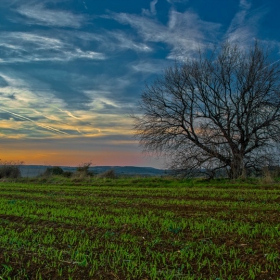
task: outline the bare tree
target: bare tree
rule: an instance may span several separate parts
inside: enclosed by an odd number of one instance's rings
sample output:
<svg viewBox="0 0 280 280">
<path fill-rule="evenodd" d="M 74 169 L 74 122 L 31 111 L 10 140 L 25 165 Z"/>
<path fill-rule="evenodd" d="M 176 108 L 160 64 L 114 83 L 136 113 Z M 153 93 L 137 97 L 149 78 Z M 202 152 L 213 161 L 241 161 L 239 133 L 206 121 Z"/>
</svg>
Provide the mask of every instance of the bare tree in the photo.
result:
<svg viewBox="0 0 280 280">
<path fill-rule="evenodd" d="M 165 155 L 172 169 L 188 172 L 200 169 L 211 171 L 213 176 L 220 169 L 227 170 L 229 177 L 237 178 L 247 170 L 253 168 L 258 168 L 266 164 L 271 164 L 275 144 L 279 142 L 280 128 L 280 68 L 278 63 L 272 63 L 266 50 L 257 43 L 249 50 L 244 50 L 237 45 L 226 43 L 209 55 L 198 52 L 198 59 L 190 59 L 181 64 L 176 63 L 173 67 L 166 69 L 165 73 L 143 92 L 140 107 L 143 114 L 134 116 L 136 135 L 145 151 L 154 152 Z"/>
</svg>

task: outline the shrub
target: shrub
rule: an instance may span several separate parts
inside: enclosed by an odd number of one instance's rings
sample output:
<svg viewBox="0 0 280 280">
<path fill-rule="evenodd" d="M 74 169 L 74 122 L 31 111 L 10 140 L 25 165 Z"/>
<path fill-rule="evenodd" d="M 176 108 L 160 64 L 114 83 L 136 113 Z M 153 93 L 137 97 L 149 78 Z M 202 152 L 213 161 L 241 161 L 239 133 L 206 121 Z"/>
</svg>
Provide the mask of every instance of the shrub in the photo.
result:
<svg viewBox="0 0 280 280">
<path fill-rule="evenodd" d="M 81 164 L 77 167 L 75 175 L 78 177 L 88 176 L 92 176 L 94 175 L 93 172 L 89 171 L 89 169 L 92 163 L 90 162 L 86 162 L 88 163 L 83 163 Z"/>
<path fill-rule="evenodd" d="M 113 179 L 117 178 L 117 177 L 114 170 L 112 169 L 110 170 L 108 170 L 98 175 L 99 178 L 104 178 Z"/>
<path fill-rule="evenodd" d="M 279 178 L 280 176 L 280 167 L 278 166 L 272 166 L 268 167 L 270 173 L 273 178 Z"/>
<path fill-rule="evenodd" d="M 63 174 L 64 177 L 69 178 L 73 175 L 73 172 L 69 171 L 64 171 Z"/>
<path fill-rule="evenodd" d="M 44 173 L 43 172 L 43 176 L 59 175 L 63 175 L 64 172 L 62 168 L 58 166 L 53 166 L 55 167 L 48 167 Z"/>
<path fill-rule="evenodd" d="M 263 175 L 261 179 L 261 182 L 265 184 L 270 184 L 274 182 L 274 180 L 270 170 L 269 171 L 269 167 L 264 167 L 262 171 Z"/>
<path fill-rule="evenodd" d="M 21 177 L 21 173 L 20 170 L 19 165 L 23 164 L 23 162 L 9 161 L 0 161 L 0 179 L 5 178 L 10 178 L 14 179 L 19 178 Z"/>
</svg>

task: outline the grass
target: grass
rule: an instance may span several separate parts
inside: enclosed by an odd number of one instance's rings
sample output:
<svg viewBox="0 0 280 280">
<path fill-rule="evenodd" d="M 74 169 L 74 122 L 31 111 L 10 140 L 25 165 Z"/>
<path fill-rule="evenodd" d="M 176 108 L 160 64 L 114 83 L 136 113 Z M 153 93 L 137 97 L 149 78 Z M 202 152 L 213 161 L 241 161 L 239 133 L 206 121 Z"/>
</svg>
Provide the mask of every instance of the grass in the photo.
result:
<svg viewBox="0 0 280 280">
<path fill-rule="evenodd" d="M 257 179 L 229 181 L 223 179 L 210 181 L 202 180 L 180 180 L 165 178 L 128 178 L 110 179 L 93 177 L 82 181 L 55 176 L 45 179 L 24 179 L 0 183 L 0 279 L 192 279 L 218 280 L 239 279 L 280 279 L 279 239 L 280 235 L 280 183 L 266 183 Z"/>
</svg>

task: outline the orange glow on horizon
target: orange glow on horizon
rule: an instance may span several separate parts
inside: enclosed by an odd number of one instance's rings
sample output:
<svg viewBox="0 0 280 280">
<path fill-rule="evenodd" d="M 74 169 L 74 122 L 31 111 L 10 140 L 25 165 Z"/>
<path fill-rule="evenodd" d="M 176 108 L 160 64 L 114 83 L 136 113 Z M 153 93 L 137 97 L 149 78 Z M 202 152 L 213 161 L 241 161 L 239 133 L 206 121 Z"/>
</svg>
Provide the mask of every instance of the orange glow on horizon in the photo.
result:
<svg viewBox="0 0 280 280">
<path fill-rule="evenodd" d="M 41 165 L 64 166 L 77 166 L 83 163 L 87 162 L 91 162 L 93 166 L 151 166 L 148 159 L 139 151 L 132 152 L 126 151 L 102 151 L 98 152 L 94 151 L 69 151 L 65 150 L 61 151 L 46 151 L 42 150 L 22 151 L 9 151 L 1 150 L 1 161 L 17 161 L 22 162 L 26 165 Z"/>
</svg>

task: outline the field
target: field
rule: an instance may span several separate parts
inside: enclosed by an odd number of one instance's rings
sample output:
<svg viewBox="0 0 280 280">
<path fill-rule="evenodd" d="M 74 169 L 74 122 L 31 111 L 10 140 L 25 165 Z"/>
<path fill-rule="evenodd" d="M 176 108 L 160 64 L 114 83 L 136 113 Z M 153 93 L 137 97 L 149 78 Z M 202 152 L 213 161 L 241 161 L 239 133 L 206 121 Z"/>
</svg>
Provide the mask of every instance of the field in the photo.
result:
<svg viewBox="0 0 280 280">
<path fill-rule="evenodd" d="M 123 279 L 191 279 L 195 280 L 280 279 L 280 183 L 268 184 L 256 179 L 244 182 L 240 181 L 232 182 L 223 181 L 181 180 L 157 178 L 103 179 L 93 179 L 83 182 L 73 182 L 68 179 L 56 178 L 52 181 L 42 182 L 38 181 L 8 182 L 0 182 L 0 279 Z"/>
</svg>

